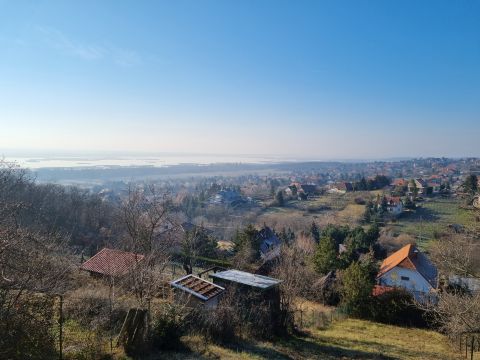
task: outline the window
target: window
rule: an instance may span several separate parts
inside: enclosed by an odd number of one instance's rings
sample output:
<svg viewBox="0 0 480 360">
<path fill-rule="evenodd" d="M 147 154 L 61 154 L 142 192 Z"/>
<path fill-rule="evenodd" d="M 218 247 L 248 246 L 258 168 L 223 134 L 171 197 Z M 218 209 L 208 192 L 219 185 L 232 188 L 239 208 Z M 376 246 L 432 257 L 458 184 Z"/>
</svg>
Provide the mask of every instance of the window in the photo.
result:
<svg viewBox="0 0 480 360">
<path fill-rule="evenodd" d="M 403 276 L 401 276 L 401 280 L 405 281 L 409 281 L 409 277 Z"/>
</svg>

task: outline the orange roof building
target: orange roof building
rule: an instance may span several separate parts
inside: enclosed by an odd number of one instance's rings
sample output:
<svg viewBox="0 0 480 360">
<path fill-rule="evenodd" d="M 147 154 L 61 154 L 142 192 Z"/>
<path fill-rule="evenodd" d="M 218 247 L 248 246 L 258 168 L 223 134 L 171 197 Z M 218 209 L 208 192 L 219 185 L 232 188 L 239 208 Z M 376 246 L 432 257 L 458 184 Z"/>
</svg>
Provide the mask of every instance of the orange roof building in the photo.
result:
<svg viewBox="0 0 480 360">
<path fill-rule="evenodd" d="M 431 294 L 437 287 L 437 270 L 435 267 L 423 253 L 419 251 L 415 245 L 408 244 L 385 259 L 381 265 L 377 278 L 378 285 L 384 287 L 397 287 L 402 288 L 408 291 L 418 300 L 425 298 L 425 296 Z"/>
</svg>

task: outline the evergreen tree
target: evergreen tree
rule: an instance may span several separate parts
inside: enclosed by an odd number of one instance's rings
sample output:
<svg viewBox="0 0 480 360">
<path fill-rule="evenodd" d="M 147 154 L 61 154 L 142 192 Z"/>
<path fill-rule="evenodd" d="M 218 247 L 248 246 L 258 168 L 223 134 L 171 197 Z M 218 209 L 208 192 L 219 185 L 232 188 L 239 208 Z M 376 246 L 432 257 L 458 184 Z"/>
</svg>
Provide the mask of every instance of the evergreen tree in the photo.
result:
<svg viewBox="0 0 480 360">
<path fill-rule="evenodd" d="M 275 200 L 276 199 L 277 206 L 282 207 L 284 206 L 284 202 L 283 191 L 281 191 L 281 190 L 277 192 L 276 196 Z"/>
<path fill-rule="evenodd" d="M 366 205 L 363 217 L 363 222 L 366 223 L 370 223 L 372 218 L 372 212 L 373 204 L 370 200 Z"/>
<path fill-rule="evenodd" d="M 318 245 L 320 238 L 320 232 L 318 227 L 314 221 L 312 221 L 310 232 L 313 238 Z"/>
<path fill-rule="evenodd" d="M 412 188 L 412 192 L 414 196 L 414 198 L 415 200 L 418 195 L 418 188 L 414 179 L 411 179 L 410 182 L 410 187 Z"/>
<path fill-rule="evenodd" d="M 325 274 L 331 271 L 336 269 L 337 265 L 337 258 L 336 245 L 335 240 L 331 237 L 322 237 L 316 250 L 314 256 L 314 263 L 316 271 L 321 274 Z"/>
<path fill-rule="evenodd" d="M 340 291 L 341 297 L 341 305 L 348 314 L 359 317 L 361 316 L 365 316 L 368 312 L 374 282 L 371 278 L 370 270 L 369 266 L 363 265 L 358 262 L 354 262 L 342 273 L 342 286 Z"/>
<path fill-rule="evenodd" d="M 369 228 L 366 233 L 367 246 L 370 247 L 375 244 L 378 240 L 380 235 L 380 229 L 378 225 L 379 224 L 373 223 Z"/>
<path fill-rule="evenodd" d="M 474 174 L 470 174 L 465 180 L 463 184 L 463 188 L 465 192 L 472 196 L 476 194 L 478 190 L 478 179 L 476 175 Z"/>
</svg>

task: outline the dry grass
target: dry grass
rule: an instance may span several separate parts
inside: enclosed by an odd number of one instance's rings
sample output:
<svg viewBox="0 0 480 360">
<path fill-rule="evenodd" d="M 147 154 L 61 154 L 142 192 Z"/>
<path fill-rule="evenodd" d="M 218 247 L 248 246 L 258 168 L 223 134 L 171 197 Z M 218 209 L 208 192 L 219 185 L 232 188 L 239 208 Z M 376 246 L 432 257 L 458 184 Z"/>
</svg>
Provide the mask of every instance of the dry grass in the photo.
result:
<svg viewBox="0 0 480 360">
<path fill-rule="evenodd" d="M 335 322 L 328 330 L 312 330 L 308 336 L 300 337 L 293 337 L 288 340 L 281 340 L 273 342 L 262 342 L 248 341 L 228 346 L 205 344 L 200 337 L 184 337 L 184 342 L 191 351 L 183 353 L 168 353 L 157 356 L 151 359 L 328 359 L 397 359 L 452 360 L 457 358 L 444 336 L 432 331 L 404 328 L 386 325 L 359 320 L 349 319 Z"/>
</svg>

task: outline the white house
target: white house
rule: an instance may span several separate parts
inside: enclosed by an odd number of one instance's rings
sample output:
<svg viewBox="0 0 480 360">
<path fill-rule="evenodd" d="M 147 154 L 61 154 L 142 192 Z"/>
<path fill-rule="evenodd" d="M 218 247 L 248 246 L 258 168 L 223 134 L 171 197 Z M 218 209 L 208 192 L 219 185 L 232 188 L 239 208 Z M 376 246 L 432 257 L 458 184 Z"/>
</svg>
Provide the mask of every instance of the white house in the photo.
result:
<svg viewBox="0 0 480 360">
<path fill-rule="evenodd" d="M 386 200 L 387 205 L 386 206 L 388 212 L 394 216 L 399 216 L 403 211 L 403 203 L 400 197 L 387 197 Z"/>
<path fill-rule="evenodd" d="M 437 270 L 427 257 L 422 253 L 413 245 L 410 244 L 405 246 L 385 259 L 380 268 L 377 278 L 378 285 L 389 288 L 402 288 L 411 293 L 416 300 L 421 302 L 435 298 L 435 292 L 437 288 Z"/>
</svg>

